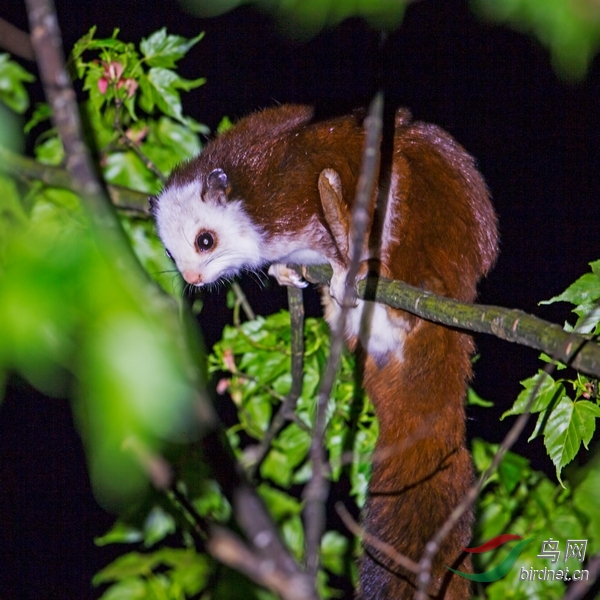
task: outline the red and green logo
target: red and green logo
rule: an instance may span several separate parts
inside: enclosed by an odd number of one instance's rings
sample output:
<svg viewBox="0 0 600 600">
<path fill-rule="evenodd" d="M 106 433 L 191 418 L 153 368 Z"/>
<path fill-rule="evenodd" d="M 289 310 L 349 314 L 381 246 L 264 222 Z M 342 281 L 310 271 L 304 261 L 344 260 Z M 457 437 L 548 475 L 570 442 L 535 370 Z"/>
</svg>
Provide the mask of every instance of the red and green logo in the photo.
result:
<svg viewBox="0 0 600 600">
<path fill-rule="evenodd" d="M 498 565 L 487 571 L 482 573 L 468 573 L 457 570 L 447 566 L 445 567 L 457 575 L 472 581 L 488 583 L 497 581 L 506 575 L 513 566 L 516 560 L 522 551 L 534 538 L 529 538 L 523 540 L 521 536 L 510 534 L 502 534 L 491 539 L 478 547 L 470 548 L 463 548 L 463 551 L 470 553 L 482 553 L 491 551 L 508 542 L 518 540 L 522 540 L 511 549 L 509 553 Z"/>
</svg>

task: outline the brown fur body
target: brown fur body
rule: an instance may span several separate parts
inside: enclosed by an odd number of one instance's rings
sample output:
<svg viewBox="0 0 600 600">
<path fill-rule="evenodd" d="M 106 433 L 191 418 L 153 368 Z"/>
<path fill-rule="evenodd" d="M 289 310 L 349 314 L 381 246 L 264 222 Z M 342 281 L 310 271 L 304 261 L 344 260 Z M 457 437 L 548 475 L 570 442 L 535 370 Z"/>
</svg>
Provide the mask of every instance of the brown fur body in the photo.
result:
<svg viewBox="0 0 600 600">
<path fill-rule="evenodd" d="M 363 359 L 364 385 L 375 406 L 380 425 L 370 490 L 363 521 L 364 528 L 416 562 L 421 558 L 426 544 L 461 500 L 472 482 L 471 460 L 465 446 L 464 400 L 473 345 L 470 337 L 390 308 L 386 310 L 391 324 L 399 321 L 399 352 L 373 356 L 367 353 L 355 333 L 348 333 L 348 343 Z M 465 302 L 474 300 L 477 280 L 488 271 L 496 256 L 496 221 L 484 182 L 467 153 L 448 135 L 434 125 L 411 123 L 406 112 L 398 112 L 391 159 L 392 173 L 380 172 L 381 188 L 373 195 L 372 226 L 368 247 L 377 249 L 379 273 Z M 207 146 L 197 158 L 175 170 L 167 185 L 183 185 L 220 167 L 226 172 L 230 188 L 228 197 L 243 199 L 244 209 L 266 239 L 282 242 L 302 235 L 310 246 L 332 263 L 348 262 L 342 256 L 323 211 L 317 183 L 323 168 L 337 171 L 346 208 L 350 213 L 359 175 L 364 136 L 361 120 L 352 116 L 314 122 L 310 107 L 283 106 L 251 115 Z M 470 543 L 472 515 L 467 512 L 444 542 L 433 564 L 431 597 L 459 600 L 469 598 L 469 582 L 452 574 L 443 565 L 470 571 L 470 563 L 461 549 Z M 361 564 L 361 598 L 368 599 L 412 598 L 415 578 L 369 547 Z M 326 293 L 326 316 L 331 320 L 336 310 Z"/>
</svg>

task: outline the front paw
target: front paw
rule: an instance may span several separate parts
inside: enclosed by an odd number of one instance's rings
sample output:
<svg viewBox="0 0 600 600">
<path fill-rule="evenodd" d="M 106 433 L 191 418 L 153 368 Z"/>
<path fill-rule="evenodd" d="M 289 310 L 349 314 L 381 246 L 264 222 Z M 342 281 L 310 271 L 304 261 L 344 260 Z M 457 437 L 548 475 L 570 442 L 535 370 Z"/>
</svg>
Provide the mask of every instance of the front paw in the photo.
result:
<svg viewBox="0 0 600 600">
<path fill-rule="evenodd" d="M 291 286 L 299 288 L 304 288 L 308 286 L 308 284 L 295 270 L 288 267 L 284 264 L 278 263 L 272 263 L 268 270 L 268 274 L 274 277 L 280 285 L 287 286 Z"/>
</svg>

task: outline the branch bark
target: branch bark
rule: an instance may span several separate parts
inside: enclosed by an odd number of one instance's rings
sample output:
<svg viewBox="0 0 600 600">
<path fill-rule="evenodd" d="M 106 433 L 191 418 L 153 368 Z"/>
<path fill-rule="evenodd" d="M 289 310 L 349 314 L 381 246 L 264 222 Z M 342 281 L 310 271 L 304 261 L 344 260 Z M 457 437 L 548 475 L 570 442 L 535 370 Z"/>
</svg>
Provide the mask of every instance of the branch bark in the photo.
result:
<svg viewBox="0 0 600 600">
<path fill-rule="evenodd" d="M 27 60 L 33 61 L 35 58 L 33 48 L 28 33 L 21 30 L 4 19 L 0 18 L 0 47 L 15 55 Z"/>
<path fill-rule="evenodd" d="M 344 331 L 348 310 L 353 304 L 355 296 L 355 282 L 370 218 L 369 205 L 372 195 L 379 156 L 380 137 L 383 120 L 383 93 L 379 91 L 372 102 L 364 125 L 366 133 L 361 167 L 352 214 L 352 222 L 350 234 L 353 244 L 352 256 L 346 279 L 343 300 L 338 318 L 332 329 L 330 354 L 317 399 L 317 411 L 311 444 L 310 453 L 312 468 L 312 476 L 303 493 L 306 540 L 307 571 L 315 583 L 318 572 L 320 544 L 325 528 L 325 505 L 329 490 L 328 469 L 323 442 L 326 428 L 326 410 L 338 369 L 344 345 Z"/>
<path fill-rule="evenodd" d="M 49 186 L 72 191 L 78 193 L 80 188 L 66 168 L 46 165 L 27 157 L 12 152 L 6 148 L 0 147 L 0 171 L 13 177 L 30 181 L 39 181 Z M 118 209 L 134 212 L 142 217 L 149 218 L 148 203 L 148 194 L 120 186 L 112 185 L 107 185 L 108 194 L 113 205 Z"/>
<path fill-rule="evenodd" d="M 490 334 L 504 340 L 516 343 L 542 351 L 581 372 L 596 377 L 600 377 L 600 345 L 580 334 L 566 332 L 562 327 L 516 309 L 508 309 L 495 306 L 467 304 L 414 287 L 402 282 L 369 276 L 357 284 L 359 298 L 379 302 L 394 308 L 401 309 L 428 320 L 467 331 Z M 328 265 L 297 267 L 297 270 L 311 283 L 328 284 L 332 272 Z"/>
<path fill-rule="evenodd" d="M 65 150 L 67 169 L 72 181 L 72 189 L 80 195 L 90 218 L 93 234 L 101 239 L 103 247 L 110 246 L 115 252 L 119 252 L 119 267 L 131 274 L 135 272 L 143 273 L 143 280 L 147 280 L 147 276 L 134 256 L 94 169 L 89 151 L 84 142 L 75 94 L 66 70 L 56 13 L 51 0 L 27 0 L 32 40 L 45 93 L 52 111 L 52 119 L 58 131 Z M 293 580 L 296 590 L 314 589 L 291 555 L 279 536 L 278 530 L 259 496 L 246 480 L 239 464 L 236 460 L 222 428 L 217 427 L 208 432 L 202 440 L 207 451 L 206 456 L 219 483 L 232 506 L 236 520 L 246 534 L 255 552 L 250 558 L 268 562 L 274 570 L 282 572 L 287 580 Z M 311 591 L 300 595 L 291 590 L 285 597 L 291 600 L 316 600 L 316 594 Z M 212 425 L 217 423 L 211 407 L 202 403 L 201 408 L 206 412 Z M 147 285 L 144 292 L 159 294 L 154 286 Z"/>
</svg>

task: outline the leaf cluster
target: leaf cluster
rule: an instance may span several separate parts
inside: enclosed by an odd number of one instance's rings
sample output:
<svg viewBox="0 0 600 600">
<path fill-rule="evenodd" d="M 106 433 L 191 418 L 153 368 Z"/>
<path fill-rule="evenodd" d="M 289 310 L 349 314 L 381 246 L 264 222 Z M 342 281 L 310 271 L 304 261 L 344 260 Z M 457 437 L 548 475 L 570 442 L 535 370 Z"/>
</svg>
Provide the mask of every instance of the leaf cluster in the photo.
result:
<svg viewBox="0 0 600 600">
<path fill-rule="evenodd" d="M 183 114 L 181 91 L 189 91 L 205 84 L 205 78 L 190 80 L 182 78 L 174 69 L 179 61 L 202 38 L 203 33 L 189 40 L 177 35 L 168 34 L 164 28 L 143 39 L 137 49 L 134 44 L 120 41 L 116 29 L 111 38 L 97 39 L 94 27 L 76 43 L 70 57 L 71 70 L 74 76 L 82 81 L 84 90 L 88 95 L 84 106 L 89 132 L 99 153 L 103 176 L 107 182 L 154 194 L 160 190 L 164 177 L 176 164 L 197 154 L 203 146 L 199 134 L 208 134 L 208 128 Z M 63 150 L 54 130 L 50 129 L 39 136 L 35 149 L 36 157 L 43 163 L 56 165 L 64 160 Z M 48 106 L 40 103 L 36 108 L 25 130 L 29 131 L 50 117 Z"/>
<path fill-rule="evenodd" d="M 530 437 L 530 441 L 542 435 L 547 452 L 554 464 L 559 482 L 562 469 L 578 455 L 582 444 L 587 451 L 596 429 L 596 421 L 600 416 L 600 399 L 598 395 L 598 381 L 578 374 L 573 378 L 556 378 L 541 369 L 537 374 L 521 382 L 523 388 L 512 408 L 505 412 L 502 417 L 521 414 L 527 410 L 531 396 L 535 392 L 535 397 L 529 411 L 538 415 L 537 425 Z M 578 317 L 574 326 L 566 324 L 565 329 L 587 334 L 592 338 L 596 338 L 600 332 L 600 261 L 591 262 L 591 272 L 583 275 L 561 294 L 543 303 L 547 304 L 562 301 L 575 305 L 573 311 Z M 557 370 L 562 371 L 567 367 L 542 354 L 543 361 L 555 363 Z"/>
<path fill-rule="evenodd" d="M 542 473 L 532 469 L 526 458 L 507 451 L 497 471 L 488 481 L 478 503 L 477 525 L 472 546 L 507 532 L 520 535 L 524 538 L 534 538 L 519 556 L 519 560 L 505 577 L 479 590 L 478 598 L 522 600 L 536 599 L 549 600 L 562 598 L 566 588 L 564 581 L 535 579 L 531 581 L 521 578 L 521 570 L 568 569 L 572 572 L 586 567 L 574 557 L 565 560 L 566 540 L 587 540 L 587 557 L 600 551 L 600 521 L 598 517 L 597 503 L 600 499 L 600 472 L 597 460 L 581 473 L 574 483 L 565 487 L 557 485 Z M 472 455 L 478 472 L 483 473 L 489 466 L 499 447 L 477 439 L 473 441 Z M 495 551 L 473 555 L 475 572 L 483 572 L 500 563 L 508 553 L 509 548 L 502 546 Z M 556 563 L 541 555 L 543 542 L 551 539 L 558 541 L 560 554 Z"/>
</svg>

